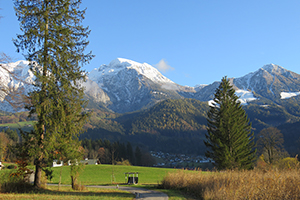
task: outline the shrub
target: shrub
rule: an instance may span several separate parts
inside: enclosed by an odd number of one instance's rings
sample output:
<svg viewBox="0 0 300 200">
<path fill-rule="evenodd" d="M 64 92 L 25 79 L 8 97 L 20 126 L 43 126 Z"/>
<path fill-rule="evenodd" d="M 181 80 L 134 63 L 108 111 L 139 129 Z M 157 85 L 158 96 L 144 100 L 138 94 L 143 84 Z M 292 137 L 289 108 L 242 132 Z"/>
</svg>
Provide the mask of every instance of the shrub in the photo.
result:
<svg viewBox="0 0 300 200">
<path fill-rule="evenodd" d="M 53 169 L 51 167 L 47 167 L 42 169 L 45 174 L 46 178 L 51 181 L 53 177 Z"/>
<path fill-rule="evenodd" d="M 299 160 L 298 162 L 297 158 L 287 157 L 285 158 L 280 160 L 277 165 L 279 169 L 295 169 L 299 167 Z"/>
<path fill-rule="evenodd" d="M 21 193 L 29 191 L 32 189 L 32 185 L 30 183 L 24 182 L 23 178 L 21 177 L 15 176 L 11 176 L 11 172 L 9 171 L 5 171 L 5 172 L 1 174 L 0 181 L 0 191 L 3 192 L 9 192 L 7 193 L 16 192 L 21 192 Z"/>
<path fill-rule="evenodd" d="M 3 173 L 1 179 L 1 191 L 4 192 L 20 192 L 22 193 L 27 192 L 32 190 L 33 188 L 32 184 L 28 183 L 30 182 L 30 175 L 34 172 L 28 168 L 27 169 L 28 163 L 28 159 L 24 156 L 20 157 L 17 161 L 18 169 L 16 170 L 10 171 L 6 171 L 6 173 Z M 44 185 L 45 187 L 47 181 L 45 177 L 44 180 Z M 14 165 L 11 166 L 15 167 Z"/>
<path fill-rule="evenodd" d="M 131 166 L 131 162 L 130 164 L 129 160 L 126 159 L 126 160 L 121 159 L 123 160 L 116 162 L 116 165 L 120 165 Z"/>
</svg>

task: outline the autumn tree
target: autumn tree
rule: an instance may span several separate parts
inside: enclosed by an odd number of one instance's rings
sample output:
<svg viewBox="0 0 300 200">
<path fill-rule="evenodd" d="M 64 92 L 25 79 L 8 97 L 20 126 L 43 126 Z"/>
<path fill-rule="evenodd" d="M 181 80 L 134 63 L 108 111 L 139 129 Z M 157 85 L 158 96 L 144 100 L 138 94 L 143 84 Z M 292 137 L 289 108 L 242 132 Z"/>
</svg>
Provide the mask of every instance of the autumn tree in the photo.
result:
<svg viewBox="0 0 300 200">
<path fill-rule="evenodd" d="M 207 125 L 208 125 L 205 144 L 208 149 L 206 153 L 206 156 L 214 160 L 215 164 L 218 169 L 251 169 L 253 166 L 253 162 L 255 158 L 254 142 L 253 141 L 254 137 L 251 131 L 251 125 L 247 116 L 240 103 L 236 94 L 227 77 L 224 77 L 215 92 L 213 102 L 207 114 Z"/>
<path fill-rule="evenodd" d="M 0 132 L 0 161 L 4 161 L 5 156 L 6 154 L 7 148 L 9 144 L 10 141 L 6 134 L 4 132 Z"/>
<path fill-rule="evenodd" d="M 283 136 L 283 135 L 280 131 L 280 130 L 274 127 L 270 127 L 262 130 L 261 130 L 257 136 L 257 143 L 261 153 L 264 155 L 264 159 L 267 163 L 272 164 L 277 160 L 280 158 L 282 158 L 284 154 L 287 156 L 287 154 L 284 149 L 283 146 L 284 141 Z"/>
<path fill-rule="evenodd" d="M 88 43 L 87 38 L 90 32 L 87 27 L 81 25 L 86 10 L 80 10 L 81 0 L 14 0 L 16 16 L 20 22 L 20 28 L 23 34 L 18 35 L 14 41 L 17 51 L 23 51 L 26 59 L 30 61 L 30 68 L 36 77 L 34 86 L 35 90 L 30 93 L 31 104 L 27 106 L 31 114 L 37 114 L 37 122 L 34 128 L 34 135 L 33 139 L 35 144 L 30 155 L 35 157 L 35 163 L 36 168 L 34 185 L 40 188 L 42 167 L 55 149 L 60 148 L 55 144 L 69 145 L 77 145 L 72 147 L 68 146 L 65 152 L 67 154 L 71 148 L 78 149 L 79 142 L 70 142 L 78 136 L 86 119 L 86 114 L 82 112 L 82 108 L 86 103 L 83 99 L 83 89 L 80 83 L 85 80 L 86 73 L 80 68 L 83 64 L 89 61 L 92 57 L 91 53 L 84 53 Z"/>
</svg>

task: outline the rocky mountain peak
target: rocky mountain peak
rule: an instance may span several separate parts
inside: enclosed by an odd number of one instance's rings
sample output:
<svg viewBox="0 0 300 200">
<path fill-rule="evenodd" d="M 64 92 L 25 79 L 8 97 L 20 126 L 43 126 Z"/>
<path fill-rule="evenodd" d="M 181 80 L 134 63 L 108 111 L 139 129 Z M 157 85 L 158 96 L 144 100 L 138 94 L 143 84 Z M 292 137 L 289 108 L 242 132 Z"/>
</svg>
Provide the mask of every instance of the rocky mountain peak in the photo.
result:
<svg viewBox="0 0 300 200">
<path fill-rule="evenodd" d="M 287 70 L 282 67 L 278 65 L 272 64 L 267 64 L 269 65 L 264 65 L 261 69 L 268 72 L 272 74 L 282 74 L 288 71 L 289 70 Z"/>
</svg>

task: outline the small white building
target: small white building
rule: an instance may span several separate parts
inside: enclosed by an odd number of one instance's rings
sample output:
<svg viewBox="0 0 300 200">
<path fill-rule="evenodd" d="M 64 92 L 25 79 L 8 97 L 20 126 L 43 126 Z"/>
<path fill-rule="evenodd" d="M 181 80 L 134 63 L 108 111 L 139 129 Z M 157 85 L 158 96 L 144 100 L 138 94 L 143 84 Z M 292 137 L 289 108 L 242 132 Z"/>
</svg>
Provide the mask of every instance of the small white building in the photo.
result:
<svg viewBox="0 0 300 200">
<path fill-rule="evenodd" d="M 52 167 L 58 167 L 63 166 L 63 161 L 54 160 L 53 163 Z"/>
<path fill-rule="evenodd" d="M 0 163 L 0 170 L 1 170 L 3 166 L 1 162 Z"/>
</svg>

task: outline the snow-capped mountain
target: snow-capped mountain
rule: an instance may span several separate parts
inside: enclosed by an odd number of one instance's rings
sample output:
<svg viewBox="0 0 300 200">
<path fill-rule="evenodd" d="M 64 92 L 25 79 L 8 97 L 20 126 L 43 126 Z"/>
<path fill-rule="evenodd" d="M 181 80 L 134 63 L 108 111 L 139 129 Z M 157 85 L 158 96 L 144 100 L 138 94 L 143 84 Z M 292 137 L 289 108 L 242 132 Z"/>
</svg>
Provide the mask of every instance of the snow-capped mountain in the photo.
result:
<svg viewBox="0 0 300 200">
<path fill-rule="evenodd" d="M 300 75 L 285 69 L 282 67 L 274 64 L 270 64 L 264 66 L 258 70 L 252 73 L 250 73 L 240 78 L 234 79 L 233 83 L 237 87 L 244 90 L 249 90 L 269 99 L 277 99 L 281 98 L 281 92 L 289 93 L 300 92 Z"/>
<path fill-rule="evenodd" d="M 157 69 L 146 63 L 142 64 L 131 60 L 121 58 L 117 58 L 109 63 L 108 65 L 103 65 L 91 71 L 88 76 L 89 80 L 94 81 L 107 95 L 110 100 L 105 102 L 106 106 L 113 111 L 122 113 L 134 111 L 154 105 L 155 103 L 164 99 L 173 98 L 184 98 L 177 93 L 180 91 L 194 91 L 194 89 L 192 88 L 181 86 L 175 83 L 161 74 Z"/>
<path fill-rule="evenodd" d="M 273 101 L 277 101 L 281 99 L 285 99 L 290 97 L 299 95 L 300 87 L 300 75 L 291 71 L 287 70 L 280 66 L 274 64 L 270 64 L 264 66 L 256 71 L 239 78 L 229 78 L 232 84 L 236 90 L 236 95 L 240 96 L 240 100 L 244 105 L 251 101 L 257 100 L 261 98 L 267 99 Z M 208 101 L 213 99 L 215 90 L 219 85 L 220 82 L 215 82 L 202 88 L 195 93 L 194 98 L 195 98 L 201 101 Z"/>
<path fill-rule="evenodd" d="M 109 63 L 108 65 L 102 65 L 98 68 L 95 69 L 89 73 L 89 78 L 94 81 L 97 81 L 100 86 L 104 83 L 107 78 L 111 78 L 115 76 L 118 76 L 119 73 L 125 70 L 126 71 L 134 70 L 137 75 L 140 75 L 146 77 L 152 81 L 156 83 L 168 83 L 175 84 L 175 83 L 161 74 L 157 69 L 146 63 L 142 64 L 134 61 L 122 58 L 117 58 Z"/>
<path fill-rule="evenodd" d="M 84 84 L 86 96 L 90 101 L 90 107 L 98 106 L 106 108 L 118 113 L 131 112 L 150 107 L 160 101 L 167 99 L 193 98 L 202 101 L 209 101 L 213 99 L 215 91 L 220 82 L 215 82 L 208 85 L 200 85 L 193 87 L 182 86 L 175 83 L 161 74 L 157 69 L 146 63 L 140 63 L 130 60 L 121 58 L 117 58 L 107 65 L 103 65 L 91 71 L 88 75 L 88 79 Z M 243 104 L 251 102 L 258 102 L 262 99 L 266 99 L 274 102 L 283 101 L 291 97 L 297 97 L 300 93 L 300 75 L 285 69 L 277 65 L 272 64 L 264 66 L 256 71 L 239 78 L 230 78 L 230 80 L 236 90 L 236 94 L 240 97 L 239 101 Z M 28 67 L 29 62 L 25 61 L 20 61 L 4 65 L 9 71 L 17 75 L 18 80 L 5 70 L 0 69 L 1 83 L 7 86 L 23 89 L 27 93 L 33 89 L 32 85 L 34 78 Z M 14 110 L 1 98 L 0 110 L 12 112 Z"/>
</svg>

